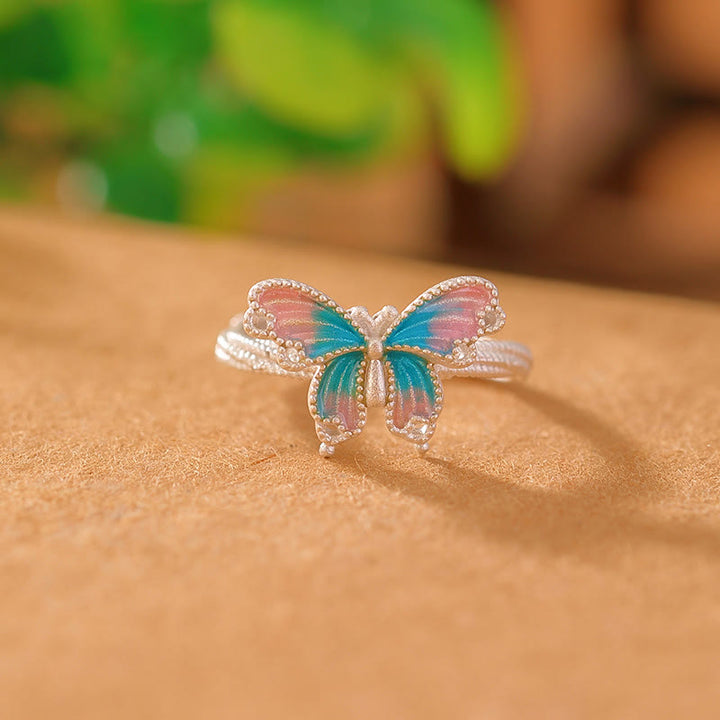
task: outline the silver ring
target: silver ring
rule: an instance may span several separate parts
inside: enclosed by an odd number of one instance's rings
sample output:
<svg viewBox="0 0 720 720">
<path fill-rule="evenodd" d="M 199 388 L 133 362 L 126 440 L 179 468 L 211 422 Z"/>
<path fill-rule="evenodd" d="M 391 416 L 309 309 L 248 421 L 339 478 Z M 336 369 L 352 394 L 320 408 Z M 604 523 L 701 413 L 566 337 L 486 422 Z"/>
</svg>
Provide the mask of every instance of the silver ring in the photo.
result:
<svg viewBox="0 0 720 720">
<path fill-rule="evenodd" d="M 337 445 L 360 433 L 366 421 L 368 407 L 384 407 L 387 429 L 412 443 L 422 452 L 427 450 L 444 403 L 441 379 L 456 376 L 508 382 L 525 378 L 532 367 L 532 353 L 524 344 L 485 337 L 503 328 L 506 316 L 498 302 L 498 291 L 490 281 L 477 276 L 462 276 L 443 281 L 423 293 L 401 312 L 389 305 L 372 315 L 361 305 L 345 310 L 327 296 L 304 283 L 283 279 L 270 279 L 257 283 L 249 290 L 247 311 L 232 318 L 229 327 L 219 334 L 214 351 L 217 359 L 237 369 L 310 379 L 308 406 L 314 420 L 322 457 L 331 457 Z"/>
</svg>

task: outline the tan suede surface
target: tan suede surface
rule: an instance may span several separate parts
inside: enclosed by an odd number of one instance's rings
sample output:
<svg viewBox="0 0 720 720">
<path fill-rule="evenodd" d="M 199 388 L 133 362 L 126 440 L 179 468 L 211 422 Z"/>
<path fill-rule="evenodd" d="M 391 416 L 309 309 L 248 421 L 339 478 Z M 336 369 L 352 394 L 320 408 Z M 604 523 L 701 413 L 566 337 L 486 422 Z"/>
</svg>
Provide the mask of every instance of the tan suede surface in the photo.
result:
<svg viewBox="0 0 720 720">
<path fill-rule="evenodd" d="M 213 360 L 214 336 L 245 303 L 248 286 L 262 278 L 285 275 L 317 286 L 345 305 L 404 305 L 434 282 L 467 270 L 345 252 L 320 252 L 289 243 L 214 238 L 117 221 L 71 222 L 6 207 L 0 214 L 0 468 L 0 717 L 7 718 L 266 718 L 312 719 L 639 718 L 718 718 L 720 708 L 720 310 L 708 304 L 491 274 L 510 320 L 500 336 L 529 343 L 537 364 L 526 387 L 499 386 L 475 380 L 447 380 L 445 409 L 427 458 L 388 434 L 375 414 L 361 437 L 342 446 L 333 460 L 321 460 L 306 403 L 306 381 L 240 373 Z"/>
</svg>

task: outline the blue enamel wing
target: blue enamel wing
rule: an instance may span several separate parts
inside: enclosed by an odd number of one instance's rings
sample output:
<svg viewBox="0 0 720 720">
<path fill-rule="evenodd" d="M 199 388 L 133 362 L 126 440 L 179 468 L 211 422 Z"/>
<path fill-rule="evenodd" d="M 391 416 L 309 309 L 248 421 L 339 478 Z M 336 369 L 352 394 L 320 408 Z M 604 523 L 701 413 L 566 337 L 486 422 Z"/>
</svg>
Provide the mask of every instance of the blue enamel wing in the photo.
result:
<svg viewBox="0 0 720 720">
<path fill-rule="evenodd" d="M 482 277 L 462 276 L 439 283 L 422 294 L 401 313 L 390 305 L 372 315 L 362 305 L 345 310 L 321 292 L 296 281 L 277 279 L 262 281 L 251 288 L 243 324 L 248 336 L 274 341 L 278 363 L 289 372 L 313 372 L 308 401 L 323 455 L 330 456 L 338 444 L 360 433 L 366 421 L 368 406 L 384 406 L 387 429 L 426 450 L 435 430 L 443 399 L 438 369 L 466 367 L 472 363 L 474 342 L 481 336 L 501 329 L 505 316 L 498 304 L 496 287 Z"/>
</svg>

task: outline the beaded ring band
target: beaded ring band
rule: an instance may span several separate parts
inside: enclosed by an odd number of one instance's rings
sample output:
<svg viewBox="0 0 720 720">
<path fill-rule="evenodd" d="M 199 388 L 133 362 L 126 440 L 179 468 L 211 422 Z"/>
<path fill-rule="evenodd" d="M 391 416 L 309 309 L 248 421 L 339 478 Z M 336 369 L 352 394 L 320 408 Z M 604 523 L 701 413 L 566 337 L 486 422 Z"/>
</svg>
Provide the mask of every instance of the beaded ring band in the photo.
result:
<svg viewBox="0 0 720 720">
<path fill-rule="evenodd" d="M 387 305 L 372 316 L 365 307 L 357 306 L 344 310 L 324 294 L 301 282 L 272 278 L 255 284 L 249 291 L 247 311 L 231 319 L 230 326 L 218 336 L 214 355 L 221 361 L 237 369 L 310 378 L 308 405 L 315 424 L 322 457 L 330 457 L 339 444 L 360 433 L 366 422 L 368 407 L 384 407 L 386 424 L 391 432 L 415 444 L 419 451 L 426 452 L 444 402 L 441 378 L 457 376 L 506 381 L 525 378 L 533 364 L 530 349 L 519 343 L 485 338 L 503 327 L 506 317 L 498 302 L 498 290 L 489 280 L 476 276 L 462 276 L 443 281 L 424 292 L 403 311 Z"/>
</svg>

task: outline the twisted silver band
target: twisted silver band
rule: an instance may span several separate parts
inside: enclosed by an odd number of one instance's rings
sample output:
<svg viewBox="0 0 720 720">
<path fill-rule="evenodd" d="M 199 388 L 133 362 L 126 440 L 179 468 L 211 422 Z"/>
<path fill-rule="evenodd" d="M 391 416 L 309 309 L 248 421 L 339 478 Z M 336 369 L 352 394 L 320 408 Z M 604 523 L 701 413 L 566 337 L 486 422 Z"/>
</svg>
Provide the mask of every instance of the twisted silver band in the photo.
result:
<svg viewBox="0 0 720 720">
<path fill-rule="evenodd" d="M 215 355 L 218 360 L 237 369 L 278 375 L 310 378 L 314 373 L 314 367 L 306 367 L 296 370 L 289 370 L 281 366 L 276 359 L 278 346 L 274 341 L 248 337 L 244 330 L 242 314 L 231 319 L 231 325 L 219 334 L 216 342 Z M 485 338 L 481 338 L 474 343 L 474 357 L 470 364 L 460 368 L 454 368 L 437 365 L 440 377 L 470 377 L 503 382 L 522 379 L 528 375 L 532 365 L 532 354 L 528 347 L 521 343 Z"/>
</svg>

